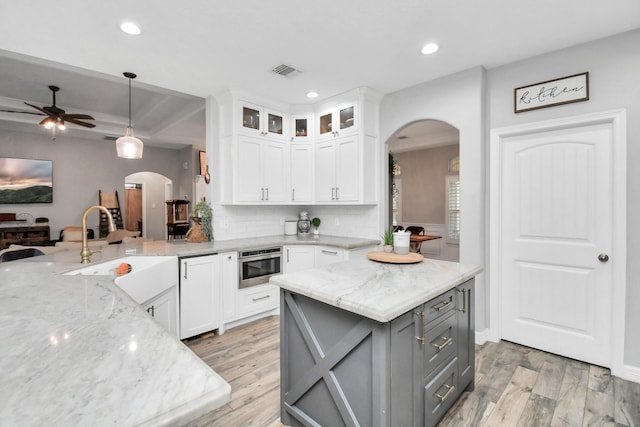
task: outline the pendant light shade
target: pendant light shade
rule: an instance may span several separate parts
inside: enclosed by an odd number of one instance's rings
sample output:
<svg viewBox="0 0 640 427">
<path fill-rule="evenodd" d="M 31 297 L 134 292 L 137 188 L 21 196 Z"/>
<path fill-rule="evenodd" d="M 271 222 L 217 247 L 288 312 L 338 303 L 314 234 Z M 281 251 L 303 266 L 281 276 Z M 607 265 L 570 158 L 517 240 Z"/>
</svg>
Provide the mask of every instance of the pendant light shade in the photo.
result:
<svg viewBox="0 0 640 427">
<path fill-rule="evenodd" d="M 135 137 L 131 123 L 131 80 L 137 77 L 135 73 L 125 72 L 123 75 L 129 79 L 129 125 L 126 130 L 125 136 L 119 137 L 116 141 L 117 156 L 121 158 L 132 159 L 141 159 L 143 152 L 143 142 L 139 139 Z"/>
</svg>

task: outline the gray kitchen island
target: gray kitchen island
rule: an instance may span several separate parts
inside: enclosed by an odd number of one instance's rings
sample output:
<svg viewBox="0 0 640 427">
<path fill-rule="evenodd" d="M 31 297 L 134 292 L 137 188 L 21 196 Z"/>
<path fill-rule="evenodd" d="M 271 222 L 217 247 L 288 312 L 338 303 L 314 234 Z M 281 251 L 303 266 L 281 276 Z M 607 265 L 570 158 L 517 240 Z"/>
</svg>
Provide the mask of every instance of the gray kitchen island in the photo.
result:
<svg viewBox="0 0 640 427">
<path fill-rule="evenodd" d="M 281 287 L 281 421 L 288 426 L 333 426 L 346 425 L 375 426 L 434 426 L 465 389 L 472 389 L 474 378 L 474 277 L 482 270 L 478 266 L 431 260 L 413 264 L 388 264 L 361 259 L 274 277 L 270 282 Z"/>
</svg>

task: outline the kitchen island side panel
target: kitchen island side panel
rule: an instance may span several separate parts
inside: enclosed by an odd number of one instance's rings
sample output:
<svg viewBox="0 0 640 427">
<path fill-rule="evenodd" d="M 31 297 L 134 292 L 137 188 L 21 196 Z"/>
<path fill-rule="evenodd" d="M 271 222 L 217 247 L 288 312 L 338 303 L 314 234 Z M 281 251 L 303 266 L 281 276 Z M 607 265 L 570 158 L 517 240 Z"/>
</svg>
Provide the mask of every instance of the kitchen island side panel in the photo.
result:
<svg viewBox="0 0 640 427">
<path fill-rule="evenodd" d="M 388 366 L 389 332 L 389 323 L 381 323 L 292 292 L 281 290 L 281 420 L 286 426 L 333 425 L 364 425 L 381 427 L 390 425 L 389 402 Z"/>
</svg>

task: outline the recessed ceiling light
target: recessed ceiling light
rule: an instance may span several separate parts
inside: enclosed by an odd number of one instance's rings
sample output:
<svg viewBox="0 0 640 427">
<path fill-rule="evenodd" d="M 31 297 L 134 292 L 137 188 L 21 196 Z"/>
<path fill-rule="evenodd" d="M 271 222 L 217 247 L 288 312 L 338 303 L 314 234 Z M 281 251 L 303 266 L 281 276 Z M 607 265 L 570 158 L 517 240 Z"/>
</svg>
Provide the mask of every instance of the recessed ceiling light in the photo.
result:
<svg viewBox="0 0 640 427">
<path fill-rule="evenodd" d="M 428 54 L 432 54 L 438 51 L 439 47 L 437 44 L 433 43 L 428 43 L 422 48 L 421 53 L 426 55 Z"/>
<path fill-rule="evenodd" d="M 141 34 L 141 30 L 135 23 L 129 22 L 124 22 L 120 27 L 121 30 L 126 33 L 130 35 L 137 35 Z"/>
<path fill-rule="evenodd" d="M 309 91 L 311 92 L 307 92 L 306 95 L 309 98 L 314 98 L 318 97 L 318 93 L 313 91 Z"/>
</svg>

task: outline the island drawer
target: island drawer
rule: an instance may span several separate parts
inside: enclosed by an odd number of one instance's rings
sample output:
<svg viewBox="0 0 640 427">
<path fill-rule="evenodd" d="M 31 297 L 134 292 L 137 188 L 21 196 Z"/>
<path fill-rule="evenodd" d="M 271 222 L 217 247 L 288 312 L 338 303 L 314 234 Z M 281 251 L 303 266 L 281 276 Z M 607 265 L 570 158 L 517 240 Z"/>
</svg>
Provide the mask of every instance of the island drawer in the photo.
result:
<svg viewBox="0 0 640 427">
<path fill-rule="evenodd" d="M 451 290 L 425 303 L 423 307 L 424 313 L 424 319 L 425 327 L 428 329 L 430 325 L 442 318 L 448 314 L 455 311 L 456 306 L 455 289 L 451 289 Z"/>
<path fill-rule="evenodd" d="M 436 369 L 444 365 L 446 362 L 456 351 L 458 343 L 457 330 L 457 317 L 453 312 L 439 323 L 433 326 L 425 333 L 424 340 L 424 378 L 427 378 L 436 371 Z"/>
<path fill-rule="evenodd" d="M 424 397 L 425 401 L 425 419 L 424 426 L 430 427 L 435 425 L 452 405 L 456 400 L 459 394 L 458 385 L 458 365 L 457 367 L 458 358 L 454 357 L 446 366 L 433 380 L 426 384 Z"/>
</svg>

